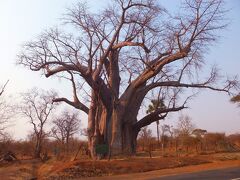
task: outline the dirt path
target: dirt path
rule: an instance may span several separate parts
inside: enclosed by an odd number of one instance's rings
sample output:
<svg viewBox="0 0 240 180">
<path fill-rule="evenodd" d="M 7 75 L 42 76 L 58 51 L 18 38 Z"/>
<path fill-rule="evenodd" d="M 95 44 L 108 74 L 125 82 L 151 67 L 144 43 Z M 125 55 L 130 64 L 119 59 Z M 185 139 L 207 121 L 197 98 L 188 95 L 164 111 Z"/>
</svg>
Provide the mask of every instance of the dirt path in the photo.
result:
<svg viewBox="0 0 240 180">
<path fill-rule="evenodd" d="M 139 173 L 120 175 L 115 176 L 101 177 L 85 178 L 83 179 L 90 180 L 120 180 L 124 179 L 143 180 L 155 178 L 162 176 L 174 175 L 179 174 L 194 172 L 198 172 L 208 170 L 221 169 L 233 167 L 240 167 L 240 160 L 233 160 L 229 161 L 223 161 L 210 163 L 198 165 L 184 167 L 168 169 L 153 171 L 148 172 L 144 173 Z"/>
</svg>

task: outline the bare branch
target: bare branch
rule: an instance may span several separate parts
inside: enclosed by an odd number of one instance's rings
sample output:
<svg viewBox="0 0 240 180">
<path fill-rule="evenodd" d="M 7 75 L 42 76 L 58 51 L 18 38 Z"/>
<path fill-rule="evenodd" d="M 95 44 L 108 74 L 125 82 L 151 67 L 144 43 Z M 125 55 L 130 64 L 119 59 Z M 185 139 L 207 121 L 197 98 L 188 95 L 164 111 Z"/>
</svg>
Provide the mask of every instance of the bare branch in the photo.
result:
<svg viewBox="0 0 240 180">
<path fill-rule="evenodd" d="M 0 97 L 2 95 L 9 81 L 10 80 L 8 80 L 1 89 L 0 93 Z"/>
<path fill-rule="evenodd" d="M 179 111 L 187 107 L 183 106 L 185 105 L 178 107 L 167 108 L 163 109 L 159 109 L 147 115 L 140 120 L 136 123 L 133 126 L 134 129 L 140 130 L 141 128 L 146 126 L 154 122 L 165 118 L 169 112 L 174 112 Z M 162 114 L 164 115 L 161 115 Z"/>
</svg>

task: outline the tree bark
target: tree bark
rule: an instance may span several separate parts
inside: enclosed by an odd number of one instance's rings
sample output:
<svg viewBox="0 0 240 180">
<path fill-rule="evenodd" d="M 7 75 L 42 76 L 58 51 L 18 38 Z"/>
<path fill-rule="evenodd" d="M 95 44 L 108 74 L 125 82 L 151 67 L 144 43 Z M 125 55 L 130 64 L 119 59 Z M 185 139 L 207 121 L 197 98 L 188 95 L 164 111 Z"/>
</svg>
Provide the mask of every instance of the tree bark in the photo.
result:
<svg viewBox="0 0 240 180">
<path fill-rule="evenodd" d="M 133 125 L 137 122 L 136 115 L 133 115 L 132 112 L 138 112 L 138 107 L 135 106 L 135 109 L 131 109 L 131 112 L 127 112 L 126 110 L 128 107 L 121 104 L 115 104 L 112 110 L 107 109 L 104 105 L 100 103 L 96 103 L 94 100 L 90 107 L 88 119 L 88 134 L 89 150 L 93 158 L 96 158 L 96 146 L 99 144 L 107 144 L 109 148 L 109 153 L 112 155 L 116 155 L 124 153 L 130 155 L 134 154 L 136 151 L 136 143 L 137 135 L 140 129 L 135 129 Z"/>
<path fill-rule="evenodd" d="M 158 149 L 160 144 L 160 140 L 159 127 L 159 121 L 156 121 L 157 129 L 157 141 L 158 145 L 157 143 L 158 147 Z"/>
<path fill-rule="evenodd" d="M 34 158 L 40 158 L 41 154 L 42 146 L 42 141 L 41 137 L 38 137 L 37 135 L 36 146 L 35 144 Z"/>
</svg>

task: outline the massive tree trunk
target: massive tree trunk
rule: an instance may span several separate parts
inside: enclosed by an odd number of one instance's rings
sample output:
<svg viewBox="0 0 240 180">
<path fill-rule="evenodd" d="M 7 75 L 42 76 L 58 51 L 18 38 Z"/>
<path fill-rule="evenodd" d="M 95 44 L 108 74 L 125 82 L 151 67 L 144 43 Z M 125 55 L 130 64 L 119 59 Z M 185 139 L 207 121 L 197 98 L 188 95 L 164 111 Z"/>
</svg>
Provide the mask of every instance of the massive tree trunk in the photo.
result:
<svg viewBox="0 0 240 180">
<path fill-rule="evenodd" d="M 123 154 L 131 155 L 136 153 L 137 137 L 140 128 L 134 126 L 137 122 L 137 115 L 141 105 L 143 99 L 145 95 L 145 91 L 136 91 L 131 87 L 124 93 L 121 98 L 117 100 L 113 100 L 107 108 L 96 95 L 96 93 L 92 90 L 92 100 L 88 116 L 88 135 L 89 149 L 93 158 L 96 157 L 96 145 L 101 144 L 107 144 L 109 148 L 110 155 L 114 155 Z"/>
<path fill-rule="evenodd" d="M 96 157 L 96 145 L 101 144 L 107 144 L 109 147 L 109 153 L 111 153 L 111 155 L 125 154 L 130 155 L 134 154 L 136 151 L 136 142 L 137 136 L 139 131 L 134 129 L 132 125 L 128 123 L 122 123 L 121 117 L 124 117 L 118 115 L 117 116 L 118 112 L 114 112 L 112 117 L 111 120 L 112 121 L 110 131 L 106 128 L 104 128 L 104 131 L 109 131 L 106 134 L 96 133 L 93 135 L 88 134 L 88 141 L 89 149 L 93 158 Z"/>
<path fill-rule="evenodd" d="M 128 154 L 132 154 L 136 152 L 136 141 L 138 130 L 133 129 L 133 123 L 136 122 L 136 116 L 134 121 L 124 121 L 127 116 L 126 114 L 132 112 L 123 113 L 122 108 L 118 106 L 113 108 L 112 112 L 108 112 L 104 106 L 100 104 L 97 108 L 91 107 L 89 113 L 90 111 L 88 122 L 88 141 L 89 149 L 93 158 L 96 157 L 96 145 L 101 144 L 107 144 L 109 147 L 109 152 L 112 155 L 122 154 L 123 153 Z M 95 109 L 101 109 L 99 112 Z"/>
</svg>

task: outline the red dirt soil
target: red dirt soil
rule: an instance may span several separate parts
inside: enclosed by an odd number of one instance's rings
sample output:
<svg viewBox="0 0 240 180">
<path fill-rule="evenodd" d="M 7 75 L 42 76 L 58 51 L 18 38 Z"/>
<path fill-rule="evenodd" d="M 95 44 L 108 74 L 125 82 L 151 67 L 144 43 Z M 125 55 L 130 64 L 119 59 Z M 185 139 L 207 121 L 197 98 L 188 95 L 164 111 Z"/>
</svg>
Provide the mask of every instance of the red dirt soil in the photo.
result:
<svg viewBox="0 0 240 180">
<path fill-rule="evenodd" d="M 195 165 L 210 162 L 198 157 L 182 157 L 177 160 L 176 158 L 172 157 L 167 157 L 165 158 L 135 158 L 120 160 L 114 160 L 108 161 L 104 160 L 100 161 L 78 161 L 68 164 L 68 168 L 65 163 L 63 167 L 59 168 L 59 165 L 55 165 L 51 170 L 52 173 L 48 179 L 52 179 L 77 178 L 100 176 L 108 176 L 122 174 L 131 173 L 135 173 L 151 171 L 156 170 L 170 168 L 186 166 L 191 165 Z"/>
<path fill-rule="evenodd" d="M 181 158 L 173 157 L 157 157 L 153 158 L 143 157 L 128 158 L 122 159 L 117 159 L 109 161 L 105 160 L 97 161 L 85 160 L 69 161 L 58 161 L 54 158 L 44 163 L 36 160 L 22 160 L 19 162 L 0 165 L 0 179 L 8 180 L 9 179 L 29 179 L 33 178 L 44 179 L 77 179 L 81 178 L 100 179 L 121 179 L 125 178 L 134 179 L 146 179 L 163 175 L 173 174 L 187 172 L 193 172 L 206 169 L 240 166 L 240 153 L 217 153 L 219 154 L 204 155 L 180 157 Z"/>
</svg>

